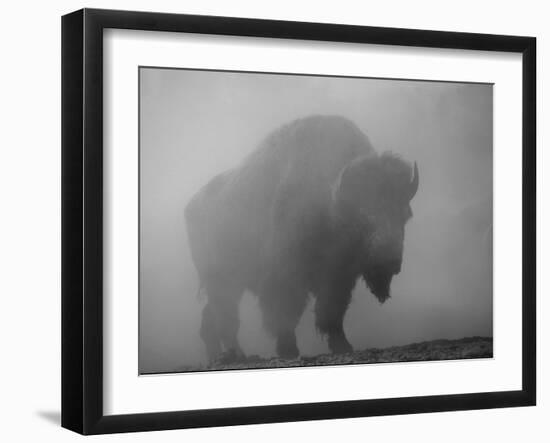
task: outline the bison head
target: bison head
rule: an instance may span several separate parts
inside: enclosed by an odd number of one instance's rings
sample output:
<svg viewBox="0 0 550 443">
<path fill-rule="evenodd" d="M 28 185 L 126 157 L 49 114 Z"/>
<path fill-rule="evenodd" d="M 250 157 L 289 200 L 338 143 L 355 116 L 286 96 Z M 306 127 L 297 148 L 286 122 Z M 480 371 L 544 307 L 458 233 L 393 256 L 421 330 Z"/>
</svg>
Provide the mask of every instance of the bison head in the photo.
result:
<svg viewBox="0 0 550 443">
<path fill-rule="evenodd" d="M 390 296 L 390 286 L 393 276 L 400 273 L 403 253 L 404 227 L 412 215 L 410 202 L 416 193 L 419 185 L 419 176 L 416 162 L 413 168 L 399 157 L 389 153 L 360 157 L 352 162 L 344 168 L 334 189 L 333 202 L 337 216 L 356 234 L 353 238 L 358 249 L 359 271 L 371 291 L 381 303 Z"/>
</svg>

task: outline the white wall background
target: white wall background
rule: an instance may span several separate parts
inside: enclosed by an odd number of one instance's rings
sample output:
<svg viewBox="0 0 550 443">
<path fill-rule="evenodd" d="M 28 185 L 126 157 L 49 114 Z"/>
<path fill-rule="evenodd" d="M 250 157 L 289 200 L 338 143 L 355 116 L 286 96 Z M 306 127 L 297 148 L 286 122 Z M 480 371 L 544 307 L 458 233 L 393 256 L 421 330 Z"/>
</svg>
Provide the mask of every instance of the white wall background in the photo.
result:
<svg viewBox="0 0 550 443">
<path fill-rule="evenodd" d="M 539 227 L 550 222 L 550 202 L 543 197 L 550 194 L 550 179 L 541 177 L 543 169 L 550 170 L 549 157 L 542 153 L 544 125 L 550 118 L 546 105 L 550 104 L 550 95 L 541 80 L 550 75 L 550 29 L 547 25 L 548 12 L 543 2 L 465 1 L 450 3 L 422 0 L 415 1 L 355 2 L 351 0 L 324 3 L 304 0 L 261 2 L 249 0 L 155 1 L 123 0 L 79 2 L 55 0 L 51 2 L 10 2 L 3 5 L 0 43 L 2 58 L 0 73 L 0 200 L 2 207 L 0 226 L 0 293 L 3 301 L 0 313 L 0 344 L 3 358 L 0 367 L 0 435 L 3 441 L 71 441 L 83 438 L 59 427 L 60 393 L 60 15 L 85 6 L 92 7 L 251 17 L 474 32 L 531 35 L 538 37 L 538 110 L 539 182 Z M 98 437 L 100 441 L 197 441 L 296 441 L 309 438 L 318 441 L 348 440 L 448 442 L 479 441 L 547 441 L 550 432 L 547 422 L 550 411 L 550 386 L 545 377 L 550 368 L 550 356 L 546 344 L 550 336 L 550 324 L 541 321 L 549 306 L 542 296 L 549 289 L 550 279 L 547 272 L 539 278 L 539 403 L 538 407 L 329 421 L 121 435 Z M 549 266 L 550 238 L 547 232 L 539 235 L 539 275 Z"/>
</svg>

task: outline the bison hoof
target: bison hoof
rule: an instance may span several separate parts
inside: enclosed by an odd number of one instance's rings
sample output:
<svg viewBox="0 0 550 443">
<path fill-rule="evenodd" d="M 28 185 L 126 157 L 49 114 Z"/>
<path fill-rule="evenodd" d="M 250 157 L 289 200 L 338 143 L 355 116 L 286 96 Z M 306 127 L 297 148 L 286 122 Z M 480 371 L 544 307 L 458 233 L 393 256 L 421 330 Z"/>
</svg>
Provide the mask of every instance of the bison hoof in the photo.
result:
<svg viewBox="0 0 550 443">
<path fill-rule="evenodd" d="M 280 358 L 287 359 L 294 359 L 298 357 L 299 356 L 299 352 L 296 346 L 293 348 L 278 348 L 277 353 Z"/>
<path fill-rule="evenodd" d="M 246 357 L 243 351 L 239 348 L 233 348 L 225 351 L 216 359 L 216 363 L 227 364 L 236 363 L 241 362 L 246 360 Z"/>
<path fill-rule="evenodd" d="M 277 353 L 280 358 L 289 359 L 293 359 L 299 356 L 299 351 L 296 344 L 296 340 L 294 335 L 288 335 L 280 336 L 277 340 Z"/>
<path fill-rule="evenodd" d="M 342 354 L 349 353 L 353 352 L 353 348 L 344 335 L 340 335 L 329 337 L 329 347 L 332 353 L 338 354 Z"/>
</svg>

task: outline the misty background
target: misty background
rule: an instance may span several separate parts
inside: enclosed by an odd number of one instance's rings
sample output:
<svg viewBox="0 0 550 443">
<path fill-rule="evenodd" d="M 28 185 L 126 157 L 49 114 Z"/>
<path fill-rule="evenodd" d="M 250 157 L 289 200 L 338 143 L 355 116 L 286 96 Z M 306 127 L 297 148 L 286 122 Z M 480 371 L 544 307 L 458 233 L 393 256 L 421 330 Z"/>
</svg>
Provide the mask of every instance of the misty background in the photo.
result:
<svg viewBox="0 0 550 443">
<path fill-rule="evenodd" d="M 192 196 L 216 174 L 237 165 L 269 132 L 290 121 L 313 114 L 334 114 L 349 118 L 366 134 L 378 152 L 390 150 L 419 165 L 420 189 L 411 203 L 414 216 L 407 224 L 402 272 L 393 278 L 391 298 L 381 306 L 361 281 L 357 284 L 344 324 L 346 335 L 355 349 L 393 346 L 434 339 L 492 335 L 492 153 L 492 85 L 241 73 L 152 68 L 140 68 L 140 267 L 139 372 L 143 373 L 176 371 L 186 366 L 198 366 L 206 363 L 206 352 L 199 333 L 204 296 L 199 297 L 197 274 L 191 259 L 182 210 Z M 239 340 L 245 353 L 268 357 L 275 355 L 275 341 L 263 330 L 257 299 L 247 292 L 241 302 Z M 311 300 L 296 331 L 299 348 L 302 354 L 311 355 L 328 352 L 328 346 L 314 328 L 313 305 Z"/>
</svg>

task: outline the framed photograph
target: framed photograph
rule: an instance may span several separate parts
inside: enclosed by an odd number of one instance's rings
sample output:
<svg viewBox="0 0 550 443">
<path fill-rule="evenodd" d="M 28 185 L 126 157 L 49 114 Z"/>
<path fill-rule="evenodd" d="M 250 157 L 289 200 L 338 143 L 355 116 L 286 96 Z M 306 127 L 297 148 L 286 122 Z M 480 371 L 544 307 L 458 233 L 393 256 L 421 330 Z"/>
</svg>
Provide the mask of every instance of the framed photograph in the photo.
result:
<svg viewBox="0 0 550 443">
<path fill-rule="evenodd" d="M 83 9 L 62 17 L 62 426 L 83 434 L 93 434 L 536 405 L 536 332 L 535 38 L 236 18 Z"/>
</svg>

